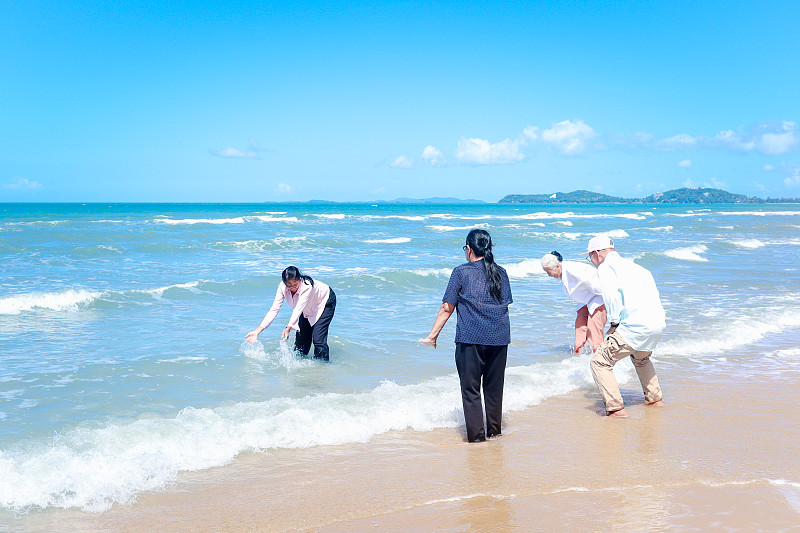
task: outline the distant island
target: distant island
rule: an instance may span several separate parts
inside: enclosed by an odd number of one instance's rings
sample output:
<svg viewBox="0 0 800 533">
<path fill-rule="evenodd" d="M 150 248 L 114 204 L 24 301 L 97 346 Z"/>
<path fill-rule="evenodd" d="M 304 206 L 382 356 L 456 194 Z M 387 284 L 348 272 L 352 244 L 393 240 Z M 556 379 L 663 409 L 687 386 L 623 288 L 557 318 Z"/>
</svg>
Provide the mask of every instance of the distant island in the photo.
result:
<svg viewBox="0 0 800 533">
<path fill-rule="evenodd" d="M 348 202 L 343 203 L 390 204 L 486 204 L 486 201 L 474 199 L 462 199 L 451 197 L 431 197 L 427 198 L 399 198 L 392 200 L 378 200 L 370 201 Z M 340 202 L 325 200 L 310 200 L 305 203 L 316 204 L 335 204 Z"/>
<path fill-rule="evenodd" d="M 534 203 L 541 204 L 554 203 L 563 204 L 612 203 L 646 204 L 673 203 L 700 204 L 753 204 L 776 203 L 800 203 L 800 198 L 763 198 L 751 197 L 713 188 L 680 188 L 650 195 L 643 198 L 624 198 L 583 190 L 579 190 L 567 193 L 559 192 L 547 194 L 521 195 L 508 195 L 499 200 L 499 203 Z"/>
<path fill-rule="evenodd" d="M 432 197 L 428 198 L 421 198 L 417 199 L 413 198 L 399 198 L 392 200 L 383 202 L 383 203 L 424 204 L 455 204 L 459 203 L 472 204 L 482 204 L 487 202 L 481 200 L 471 199 L 462 199 L 451 197 Z"/>
</svg>

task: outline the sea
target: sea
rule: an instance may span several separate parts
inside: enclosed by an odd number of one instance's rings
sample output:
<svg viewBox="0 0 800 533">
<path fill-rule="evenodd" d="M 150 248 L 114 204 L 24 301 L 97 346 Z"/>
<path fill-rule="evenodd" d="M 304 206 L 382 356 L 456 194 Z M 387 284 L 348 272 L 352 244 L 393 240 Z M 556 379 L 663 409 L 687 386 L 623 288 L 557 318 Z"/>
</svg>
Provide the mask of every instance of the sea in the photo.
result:
<svg viewBox="0 0 800 533">
<path fill-rule="evenodd" d="M 424 432 L 443 427 L 462 432 L 464 423 L 453 355 L 455 317 L 444 327 L 437 350 L 417 343 L 430 331 L 452 269 L 465 261 L 462 248 L 469 229 L 484 228 L 493 236 L 495 260 L 509 272 L 514 302 L 510 307 L 512 334 L 506 377 L 504 412 L 533 408 L 550 397 L 595 390 L 585 352 L 573 354 L 574 304 L 540 267 L 541 256 L 556 249 L 568 260 L 586 261 L 581 255 L 592 235 L 609 234 L 619 253 L 653 272 L 667 314 L 667 329 L 653 356 L 657 370 L 677 375 L 684 370 L 736 381 L 736 373 L 800 371 L 800 204 L 723 205 L 607 204 L 594 205 L 323 203 L 199 204 L 0 204 L 0 526 L 22 515 L 69 509 L 98 513 L 134 503 L 139 495 L 175 486 L 181 475 L 229 465 L 241 454 L 366 442 L 389 431 Z M 292 311 L 287 305 L 254 345 L 243 340 L 270 308 L 283 269 L 290 265 L 332 286 L 338 298 L 329 338 L 331 360 L 327 363 L 297 355 L 279 336 Z M 636 389 L 632 366 L 625 360 L 615 368 L 620 382 Z"/>
</svg>

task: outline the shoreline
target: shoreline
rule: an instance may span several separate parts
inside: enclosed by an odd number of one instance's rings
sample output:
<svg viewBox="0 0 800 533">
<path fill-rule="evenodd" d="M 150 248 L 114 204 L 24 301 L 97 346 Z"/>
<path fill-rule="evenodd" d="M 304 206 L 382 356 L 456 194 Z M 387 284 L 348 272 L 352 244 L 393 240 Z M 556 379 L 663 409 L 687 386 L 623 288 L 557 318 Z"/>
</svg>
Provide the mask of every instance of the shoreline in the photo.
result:
<svg viewBox="0 0 800 533">
<path fill-rule="evenodd" d="M 800 382 L 790 369 L 778 379 L 764 375 L 741 377 L 707 374 L 698 377 L 689 369 L 679 375 L 672 364 L 664 375 L 665 407 L 645 407 L 637 382 L 621 386 L 630 419 L 604 419 L 597 391 L 582 390 L 550 399 L 524 410 L 505 414 L 503 437 L 483 444 L 465 444 L 461 428 L 425 432 L 395 431 L 374 437 L 368 443 L 242 454 L 229 466 L 179 476 L 179 483 L 162 492 L 141 494 L 137 502 L 96 515 L 75 511 L 49 511 L 18 518 L 11 526 L 22 531 L 70 530 L 93 531 L 383 531 L 432 530 L 509 531 L 515 530 L 638 531 L 737 529 L 776 531 L 793 529 L 800 521 L 800 466 L 795 457 L 800 437 L 800 418 L 793 403 L 785 401 L 800 394 Z"/>
</svg>

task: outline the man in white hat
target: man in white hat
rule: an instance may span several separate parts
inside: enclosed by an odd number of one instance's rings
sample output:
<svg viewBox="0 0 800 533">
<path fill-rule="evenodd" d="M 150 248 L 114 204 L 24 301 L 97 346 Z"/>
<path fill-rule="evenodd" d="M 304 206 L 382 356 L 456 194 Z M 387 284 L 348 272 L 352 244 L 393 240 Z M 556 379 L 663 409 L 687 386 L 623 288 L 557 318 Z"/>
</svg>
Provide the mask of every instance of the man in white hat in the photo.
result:
<svg viewBox="0 0 800 533">
<path fill-rule="evenodd" d="M 611 323 L 603 342 L 591 360 L 591 371 L 602 396 L 608 417 L 628 417 L 612 367 L 621 359 L 630 356 L 632 360 L 644 392 L 646 405 L 663 405 L 661 389 L 650 356 L 652 351 L 658 342 L 665 327 L 665 315 L 654 279 L 649 271 L 632 261 L 623 258 L 615 251 L 613 241 L 606 235 L 599 235 L 589 240 L 586 256 L 597 268 L 600 286 L 608 317 Z"/>
</svg>

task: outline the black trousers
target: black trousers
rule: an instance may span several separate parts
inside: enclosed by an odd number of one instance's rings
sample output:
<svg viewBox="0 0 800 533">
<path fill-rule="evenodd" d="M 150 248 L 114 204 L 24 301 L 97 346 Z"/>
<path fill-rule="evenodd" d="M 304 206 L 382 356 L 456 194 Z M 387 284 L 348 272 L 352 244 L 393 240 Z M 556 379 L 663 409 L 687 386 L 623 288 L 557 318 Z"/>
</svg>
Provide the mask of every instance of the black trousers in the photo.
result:
<svg viewBox="0 0 800 533">
<path fill-rule="evenodd" d="M 468 442 L 479 442 L 485 440 L 486 436 L 493 437 L 501 434 L 502 403 L 504 380 L 508 345 L 492 346 L 460 343 L 456 343 L 455 359 L 460 381 Z M 481 382 L 484 396 L 486 419 L 486 433 L 484 433 L 484 415 L 481 400 Z"/>
<path fill-rule="evenodd" d="M 334 292 L 331 288 L 329 297 L 326 303 L 322 314 L 315 324 L 311 326 L 307 318 L 301 314 L 298 322 L 299 330 L 296 334 L 295 341 L 295 349 L 304 355 L 308 355 L 312 342 L 314 345 L 314 358 L 329 360 L 329 348 L 327 342 L 328 332 L 329 326 L 334 316 L 336 304 L 336 297 Z"/>
</svg>

